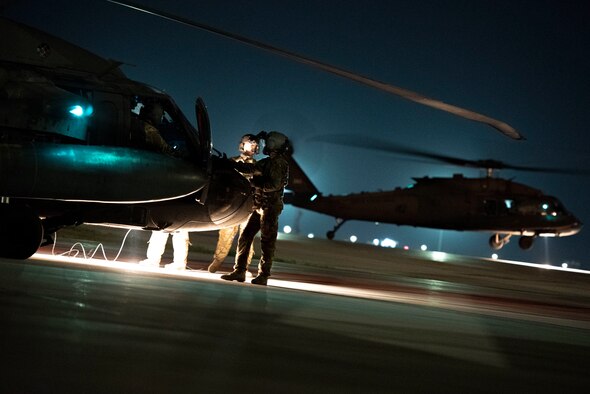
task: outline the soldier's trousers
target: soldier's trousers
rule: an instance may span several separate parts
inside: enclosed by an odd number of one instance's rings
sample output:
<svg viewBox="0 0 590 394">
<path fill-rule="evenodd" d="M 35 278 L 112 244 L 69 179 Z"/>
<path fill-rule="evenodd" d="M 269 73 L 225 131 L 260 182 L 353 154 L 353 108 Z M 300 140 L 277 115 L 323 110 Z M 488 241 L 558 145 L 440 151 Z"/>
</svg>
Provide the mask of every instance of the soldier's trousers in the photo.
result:
<svg viewBox="0 0 590 394">
<path fill-rule="evenodd" d="M 218 240 L 215 252 L 213 257 L 215 261 L 223 262 L 229 253 L 235 237 L 237 233 L 242 234 L 243 230 L 246 225 L 247 221 L 239 225 L 232 227 L 224 228 L 219 230 Z M 253 244 L 249 252 L 248 256 L 247 265 L 249 265 L 253 257 L 254 253 L 254 249 Z M 237 253 L 236 256 L 237 259 Z"/>
<path fill-rule="evenodd" d="M 252 214 L 246 224 L 238 240 L 237 255 L 234 270 L 245 271 L 247 267 L 248 252 L 253 242 L 255 236 L 260 230 L 261 236 L 261 256 L 258 269 L 258 275 L 270 276 L 277 236 L 278 228 L 278 219 L 282 210 L 282 206 L 255 210 Z"/>
<path fill-rule="evenodd" d="M 148 243 L 147 256 L 148 260 L 159 263 L 164 252 L 169 235 L 170 234 L 162 231 L 153 231 Z M 174 253 L 173 262 L 179 264 L 186 264 L 189 246 L 190 244 L 188 231 L 181 230 L 173 233 L 172 241 Z"/>
</svg>

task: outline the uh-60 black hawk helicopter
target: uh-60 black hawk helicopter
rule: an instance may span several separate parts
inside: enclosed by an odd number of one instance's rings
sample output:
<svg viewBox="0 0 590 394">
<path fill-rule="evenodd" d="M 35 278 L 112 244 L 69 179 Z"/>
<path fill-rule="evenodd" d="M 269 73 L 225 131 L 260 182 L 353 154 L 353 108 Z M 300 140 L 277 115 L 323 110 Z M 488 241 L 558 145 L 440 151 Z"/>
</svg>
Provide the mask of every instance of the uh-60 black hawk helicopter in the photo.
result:
<svg viewBox="0 0 590 394">
<path fill-rule="evenodd" d="M 121 63 L 105 59 L 60 38 L 4 18 L 0 18 L 0 172 L 0 257 L 28 259 L 41 245 L 51 241 L 51 234 L 63 227 L 85 223 L 147 230 L 174 231 L 178 230 L 205 231 L 234 225 L 243 221 L 253 208 L 250 183 L 232 167 L 231 161 L 221 154 L 213 155 L 209 120 L 203 99 L 196 100 L 196 128 L 187 120 L 170 96 L 145 84 L 128 79 L 119 68 Z M 481 114 L 457 107 L 253 40 L 132 3 L 108 0 L 114 3 L 232 39 L 437 109 L 489 125 L 512 139 L 522 139 L 521 135 L 509 125 Z M 159 108 L 158 128 L 161 137 L 158 144 L 147 141 L 142 116 L 148 108 Z"/>
<path fill-rule="evenodd" d="M 327 232 L 327 238 L 333 239 L 337 230 L 348 220 L 370 221 L 400 225 L 450 230 L 492 232 L 489 242 L 491 249 L 500 249 L 514 236 L 520 236 L 518 243 L 522 249 L 531 249 L 535 237 L 562 237 L 576 234 L 581 230 L 582 222 L 568 211 L 558 199 L 530 186 L 493 176 L 494 170 L 507 169 L 523 171 L 546 172 L 587 175 L 588 171 L 577 169 L 559 169 L 510 165 L 496 160 L 467 160 L 398 145 L 365 137 L 360 141 L 352 136 L 338 135 L 324 135 L 313 140 L 350 146 L 353 140 L 356 147 L 378 150 L 465 167 L 486 169 L 486 177 L 470 178 L 457 174 L 449 178 L 413 178 L 415 182 L 407 187 L 386 191 L 356 193 L 345 195 L 322 195 L 295 161 L 291 159 L 290 166 L 291 176 L 285 201 L 295 206 L 335 217 L 337 222 L 333 229 Z"/>
</svg>

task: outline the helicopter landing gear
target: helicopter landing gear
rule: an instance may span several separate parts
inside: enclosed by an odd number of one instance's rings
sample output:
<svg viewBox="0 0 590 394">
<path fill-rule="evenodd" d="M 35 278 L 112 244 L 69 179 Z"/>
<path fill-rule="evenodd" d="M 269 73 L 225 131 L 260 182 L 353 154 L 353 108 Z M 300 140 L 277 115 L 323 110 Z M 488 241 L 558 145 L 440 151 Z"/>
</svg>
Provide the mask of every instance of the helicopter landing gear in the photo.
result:
<svg viewBox="0 0 590 394">
<path fill-rule="evenodd" d="M 26 259 L 33 255 L 39 248 L 43 237 L 43 227 L 40 219 L 28 206 L 15 206 L 7 204 L 0 204 L 0 257 L 16 259 Z"/>
<path fill-rule="evenodd" d="M 331 240 L 334 238 L 336 231 L 347 221 L 339 218 L 336 218 L 336 224 L 333 229 L 327 232 L 326 235 L 329 240 Z"/>
<path fill-rule="evenodd" d="M 500 236 L 502 235 L 497 233 L 493 235 L 492 235 L 489 240 L 489 244 L 492 249 L 497 250 L 501 249 L 503 246 L 509 242 L 511 236 L 512 235 L 508 234 L 504 236 Z"/>
<path fill-rule="evenodd" d="M 528 250 L 531 249 L 532 245 L 533 245 L 534 237 L 530 236 L 521 236 L 519 239 L 518 243 L 520 248 L 524 250 Z"/>
</svg>

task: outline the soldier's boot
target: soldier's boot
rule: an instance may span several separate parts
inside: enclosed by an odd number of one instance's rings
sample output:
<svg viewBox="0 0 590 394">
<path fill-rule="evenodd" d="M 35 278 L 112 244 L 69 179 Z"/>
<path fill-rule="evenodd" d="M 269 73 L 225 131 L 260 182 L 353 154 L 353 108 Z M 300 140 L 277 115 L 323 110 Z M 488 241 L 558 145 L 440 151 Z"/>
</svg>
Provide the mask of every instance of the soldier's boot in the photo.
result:
<svg viewBox="0 0 590 394">
<path fill-rule="evenodd" d="M 208 267 L 208 270 L 210 273 L 214 273 L 218 270 L 221 265 L 223 261 L 217 260 L 215 257 Z"/>
<path fill-rule="evenodd" d="M 258 276 L 251 281 L 251 283 L 257 285 L 261 285 L 266 286 L 267 284 L 268 278 L 269 277 L 263 274 L 259 274 Z"/>
<path fill-rule="evenodd" d="M 225 280 L 232 281 L 244 282 L 246 277 L 246 271 L 244 270 L 237 270 L 235 269 L 234 271 L 228 274 L 221 275 L 221 279 Z"/>
<path fill-rule="evenodd" d="M 183 262 L 177 263 L 179 262 L 172 262 L 174 263 L 166 264 L 164 267 L 165 269 L 170 270 L 178 271 L 182 271 L 186 269 L 186 263 L 181 263 Z"/>
</svg>

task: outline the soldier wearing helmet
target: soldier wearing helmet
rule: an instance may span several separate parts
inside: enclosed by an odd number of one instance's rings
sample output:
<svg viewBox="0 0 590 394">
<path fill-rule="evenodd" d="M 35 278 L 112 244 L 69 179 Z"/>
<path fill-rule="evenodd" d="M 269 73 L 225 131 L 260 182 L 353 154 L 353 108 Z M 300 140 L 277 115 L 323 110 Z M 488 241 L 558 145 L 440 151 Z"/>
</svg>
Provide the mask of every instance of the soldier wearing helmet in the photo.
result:
<svg viewBox="0 0 590 394">
<path fill-rule="evenodd" d="M 254 210 L 247 222 L 238 240 L 237 254 L 233 272 L 220 277 L 225 280 L 244 282 L 248 259 L 248 254 L 256 234 L 260 231 L 261 235 L 261 256 L 258 271 L 258 276 L 252 280 L 252 284 L 266 285 L 271 272 L 278 230 L 278 218 L 283 209 L 283 192 L 288 180 L 288 162 L 285 156 L 291 153 L 291 146 L 288 138 L 282 133 L 274 131 L 268 133 L 262 132 L 258 135 L 263 138 L 265 143 L 263 152 L 267 157 L 257 162 L 254 166 L 250 166 L 252 177 L 251 181 L 254 188 Z M 238 170 L 246 172 L 247 166 L 237 166 Z"/>
<path fill-rule="evenodd" d="M 174 153 L 172 148 L 168 144 L 161 135 L 158 129 L 162 121 L 162 117 L 164 116 L 164 109 L 160 103 L 153 101 L 149 101 L 144 104 L 140 111 L 139 116 L 143 123 L 143 129 L 146 147 L 149 149 L 172 155 Z"/>
<path fill-rule="evenodd" d="M 241 234 L 247 220 L 242 224 L 235 226 L 221 229 L 219 232 L 218 240 L 213 260 L 208 267 L 208 271 L 212 273 L 217 271 L 227 256 L 237 233 Z M 256 135 L 251 134 L 245 134 L 241 139 L 238 148 L 241 155 L 230 158 L 239 163 L 244 163 L 252 165 L 256 163 L 254 156 L 259 153 L 259 146 Z M 254 254 L 254 248 L 252 244 L 247 256 L 247 266 L 248 268 Z"/>
</svg>

